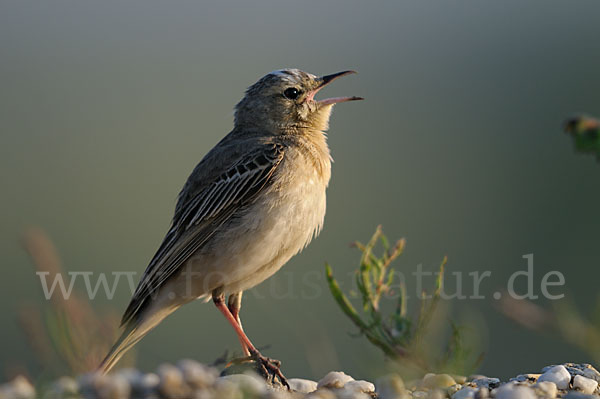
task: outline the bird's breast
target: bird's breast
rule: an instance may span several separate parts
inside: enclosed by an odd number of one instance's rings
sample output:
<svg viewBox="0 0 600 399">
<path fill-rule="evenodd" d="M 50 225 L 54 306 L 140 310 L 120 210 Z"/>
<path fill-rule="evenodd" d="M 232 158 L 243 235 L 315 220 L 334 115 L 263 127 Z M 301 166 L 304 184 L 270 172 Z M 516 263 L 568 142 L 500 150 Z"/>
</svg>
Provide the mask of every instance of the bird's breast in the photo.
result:
<svg viewBox="0 0 600 399">
<path fill-rule="evenodd" d="M 275 273 L 293 256 L 303 249 L 322 229 L 326 208 L 326 189 L 329 177 L 325 179 L 322 171 L 315 167 L 312 161 L 306 158 L 301 152 L 289 150 L 274 174 L 270 183 L 261 192 L 255 201 L 228 223 L 212 241 L 209 253 L 199 254 L 195 263 L 202 274 L 216 273 L 224 276 L 219 284 L 223 286 L 228 293 L 246 290 L 260 283 Z M 212 254 L 219 253 L 218 260 Z"/>
<path fill-rule="evenodd" d="M 315 235 L 319 233 L 322 227 L 326 210 L 326 190 L 330 176 L 330 159 L 316 161 L 307 157 L 303 154 L 292 155 L 290 158 L 286 158 L 274 182 L 273 187 L 274 194 L 277 198 L 277 206 L 272 208 L 271 212 L 278 214 L 281 219 L 286 220 L 289 227 L 295 226 L 295 234 L 302 244 L 298 250 L 302 249 L 311 239 Z"/>
</svg>

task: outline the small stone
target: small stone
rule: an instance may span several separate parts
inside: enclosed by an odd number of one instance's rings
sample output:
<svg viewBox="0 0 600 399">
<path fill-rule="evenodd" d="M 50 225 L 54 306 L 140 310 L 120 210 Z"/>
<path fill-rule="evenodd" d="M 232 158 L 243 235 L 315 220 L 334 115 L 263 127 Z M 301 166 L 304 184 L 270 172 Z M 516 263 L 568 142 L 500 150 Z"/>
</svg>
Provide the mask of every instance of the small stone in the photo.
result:
<svg viewBox="0 0 600 399">
<path fill-rule="evenodd" d="M 206 366 L 194 360 L 188 359 L 183 359 L 177 363 L 177 367 L 182 371 L 184 381 L 190 386 L 195 389 L 205 388 L 213 385 L 218 376 L 218 372 L 217 370 Z"/>
<path fill-rule="evenodd" d="M 486 377 L 482 378 L 478 378 L 471 381 L 474 384 L 478 387 L 482 387 L 490 389 L 494 389 L 500 385 L 500 380 L 497 378 L 493 378 Z"/>
<path fill-rule="evenodd" d="M 594 395 L 586 394 L 581 392 L 575 391 L 569 391 L 561 398 L 566 399 L 598 399 L 598 396 Z"/>
<path fill-rule="evenodd" d="M 324 387 L 329 388 L 343 388 L 345 384 L 349 382 L 355 380 L 350 376 L 342 372 L 337 372 L 333 371 L 330 372 L 318 382 L 317 387 L 320 388 Z"/>
<path fill-rule="evenodd" d="M 134 397 L 141 397 L 145 396 L 149 392 L 143 384 L 144 378 L 144 374 L 138 370 L 133 368 L 123 368 L 116 371 L 115 374 L 118 375 L 126 380 L 131 388 L 132 391 L 131 396 Z"/>
<path fill-rule="evenodd" d="M 443 391 L 439 389 L 435 389 L 430 391 L 427 397 L 427 399 L 445 399 L 446 397 L 446 393 Z"/>
<path fill-rule="evenodd" d="M 477 379 L 481 379 L 488 378 L 487 376 L 478 374 L 472 374 L 467 377 L 467 381 L 469 381 L 469 382 Z"/>
<path fill-rule="evenodd" d="M 463 388 L 454 393 L 451 397 L 453 399 L 472 399 L 474 398 L 477 391 L 477 389 L 472 387 L 463 387 Z"/>
<path fill-rule="evenodd" d="M 288 379 L 288 383 L 293 391 L 304 393 L 309 393 L 313 392 L 317 390 L 317 382 L 312 380 L 296 378 L 291 378 L 293 379 Z"/>
<path fill-rule="evenodd" d="M 456 384 L 452 386 L 447 388 L 446 391 L 448 396 L 451 396 L 458 391 L 463 388 L 463 386 L 459 384 Z"/>
<path fill-rule="evenodd" d="M 536 396 L 534 390 L 526 386 L 519 385 L 510 383 L 507 383 L 494 390 L 496 399 L 536 399 Z"/>
<path fill-rule="evenodd" d="M 571 376 L 565 367 L 561 365 L 558 365 L 546 370 L 538 379 L 539 382 L 547 381 L 554 382 L 558 389 L 564 390 L 568 389 L 571 378 Z"/>
<path fill-rule="evenodd" d="M 583 375 L 584 377 L 592 379 L 600 383 L 600 373 L 593 367 L 590 365 L 586 365 L 590 367 L 583 369 Z"/>
<path fill-rule="evenodd" d="M 132 368 L 122 368 L 117 370 L 112 374 L 114 375 L 118 375 L 126 379 L 130 384 L 134 385 L 138 384 L 139 379 L 142 377 L 142 372 L 136 369 Z"/>
<path fill-rule="evenodd" d="M 400 376 L 394 374 L 390 374 L 377 379 L 375 383 L 376 391 L 380 399 L 392 399 L 400 397 L 406 390 L 405 389 L 404 383 Z"/>
<path fill-rule="evenodd" d="M 550 381 L 544 381 L 540 382 L 538 381 L 534 386 L 535 389 L 537 389 L 543 393 L 545 397 L 551 398 L 555 398 L 557 394 L 557 389 L 556 384 Z"/>
<path fill-rule="evenodd" d="M 213 397 L 216 398 L 241 399 L 244 397 L 243 393 L 235 382 L 225 378 L 230 376 L 225 376 L 217 379 L 214 386 L 215 391 Z"/>
<path fill-rule="evenodd" d="M 215 399 L 215 394 L 213 390 L 211 389 L 200 389 L 195 391 L 190 399 Z M 150 395 L 151 396 L 143 396 L 139 398 L 141 399 L 159 399 L 157 398 L 159 397 Z M 270 398 L 263 398 L 266 399 L 281 399 L 279 398 L 274 398 L 268 397 Z M 133 397 L 130 399 L 138 399 L 137 397 Z"/>
<path fill-rule="evenodd" d="M 141 376 L 139 383 L 139 387 L 141 390 L 148 391 L 152 391 L 157 389 L 160 383 L 160 378 L 157 374 L 153 373 L 146 373 Z"/>
<path fill-rule="evenodd" d="M 421 386 L 429 389 L 436 388 L 447 388 L 456 384 L 456 382 L 450 375 L 446 374 L 428 374 L 423 378 Z"/>
<path fill-rule="evenodd" d="M 319 389 L 316 391 L 311 393 L 306 396 L 306 399 L 336 399 L 336 395 L 330 390 L 326 388 L 321 388 L 323 389 Z"/>
<path fill-rule="evenodd" d="M 53 383 L 44 395 L 44 399 L 60 399 L 64 397 L 78 396 L 79 387 L 77 382 L 73 378 L 67 377 L 61 377 Z"/>
<path fill-rule="evenodd" d="M 224 376 L 219 378 L 217 384 L 221 383 L 224 381 L 230 382 L 236 385 L 241 391 L 246 393 L 252 396 L 259 396 L 267 392 L 267 386 L 265 380 L 255 374 L 251 373 L 241 374 L 230 375 Z"/>
<path fill-rule="evenodd" d="M 36 397 L 36 393 L 35 389 L 31 383 L 23 376 L 19 375 L 9 382 L 0 386 L 0 398 L 21 399 L 33 399 Z"/>
<path fill-rule="evenodd" d="M 474 399 L 487 399 L 490 395 L 490 390 L 486 388 L 479 388 L 475 394 L 475 395 Z"/>
<path fill-rule="evenodd" d="M 540 376 L 540 374 L 533 374 L 529 373 L 527 374 L 521 374 L 516 377 L 510 379 L 511 382 L 536 382 Z"/>
<path fill-rule="evenodd" d="M 355 392 L 359 392 L 370 393 L 375 392 L 375 385 L 370 382 L 362 380 L 357 380 L 359 381 L 354 380 L 356 381 L 351 381 L 345 384 L 344 387 Z"/>
<path fill-rule="evenodd" d="M 131 391 L 131 386 L 127 380 L 122 376 L 116 374 L 112 375 L 106 375 L 96 378 L 95 383 L 95 391 L 98 399 L 116 399 L 129 398 Z"/>
<path fill-rule="evenodd" d="M 591 394 L 595 391 L 598 386 L 598 382 L 592 379 L 584 377 L 580 375 L 575 375 L 573 382 L 573 387 L 580 390 L 582 392 L 587 394 Z"/>
<path fill-rule="evenodd" d="M 293 393 L 285 388 L 275 388 L 271 387 L 264 395 L 260 396 L 260 399 L 294 399 L 305 398 L 305 396 L 297 393 Z M 219 399 L 211 395 L 204 398 L 193 398 L 196 399 Z M 209 392 L 211 391 L 204 390 L 198 392 Z"/>
<path fill-rule="evenodd" d="M 80 393 L 84 396 L 89 396 L 93 394 L 95 390 L 94 385 L 94 379 L 99 374 L 95 373 L 85 373 L 87 374 L 82 374 L 77 377 L 76 381 L 79 387 Z"/>
<path fill-rule="evenodd" d="M 397 399 L 411 399 L 413 391 L 406 389 L 405 389 L 402 391 L 393 398 Z"/>
<path fill-rule="evenodd" d="M 190 391 L 189 387 L 185 383 L 183 375 L 180 369 L 170 364 L 165 363 L 159 366 L 157 370 L 157 374 L 160 380 L 158 387 L 159 392 L 171 399 L 183 398 L 189 395 Z"/>
<path fill-rule="evenodd" d="M 416 399 L 426 399 L 428 396 L 428 392 L 426 391 L 417 390 L 412 393 L 413 398 Z"/>
<path fill-rule="evenodd" d="M 563 365 L 572 376 L 577 375 L 581 375 L 585 377 L 593 379 L 600 383 L 600 374 L 592 365 L 584 363 L 580 364 L 574 363 L 564 363 Z M 549 369 L 555 366 L 549 366 L 543 369 L 544 373 L 548 368 Z"/>
<path fill-rule="evenodd" d="M 337 399 L 371 399 L 371 396 L 368 394 L 363 392 L 359 392 L 348 388 L 346 385 L 345 387 L 340 390 L 338 390 L 334 391 L 336 395 Z"/>
<path fill-rule="evenodd" d="M 464 384 L 467 382 L 467 378 L 466 376 L 458 375 L 454 375 L 454 374 L 450 376 L 459 384 Z"/>
</svg>

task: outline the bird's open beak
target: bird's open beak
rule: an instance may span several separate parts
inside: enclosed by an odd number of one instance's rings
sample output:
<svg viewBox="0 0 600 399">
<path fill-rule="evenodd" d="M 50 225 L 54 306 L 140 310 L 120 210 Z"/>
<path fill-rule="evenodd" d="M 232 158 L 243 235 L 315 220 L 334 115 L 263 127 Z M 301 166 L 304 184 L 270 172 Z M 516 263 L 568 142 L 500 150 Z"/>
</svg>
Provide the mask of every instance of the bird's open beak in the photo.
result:
<svg viewBox="0 0 600 399">
<path fill-rule="evenodd" d="M 345 71 L 323 76 L 317 79 L 321 82 L 318 87 L 312 91 L 308 93 L 307 101 L 314 101 L 314 97 L 317 92 L 337 78 L 347 75 L 357 73 L 356 71 L 348 70 Z M 363 100 L 363 97 L 352 96 L 350 97 L 338 97 L 328 98 L 323 100 L 315 101 L 320 105 L 329 105 L 343 102 L 359 100 Z"/>
</svg>

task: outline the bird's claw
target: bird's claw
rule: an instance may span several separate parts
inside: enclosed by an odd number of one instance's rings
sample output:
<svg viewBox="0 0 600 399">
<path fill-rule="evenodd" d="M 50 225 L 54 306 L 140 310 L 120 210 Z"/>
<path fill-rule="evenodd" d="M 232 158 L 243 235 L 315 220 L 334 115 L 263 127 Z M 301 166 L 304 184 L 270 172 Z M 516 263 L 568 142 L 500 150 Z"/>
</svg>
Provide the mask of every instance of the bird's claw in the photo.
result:
<svg viewBox="0 0 600 399">
<path fill-rule="evenodd" d="M 271 383 L 275 383 L 275 378 L 277 378 L 281 384 L 289 390 L 291 389 L 285 377 L 280 370 L 281 364 L 279 360 L 272 359 L 264 356 L 257 351 L 252 351 L 250 357 L 251 359 L 255 361 L 261 373 L 266 380 Z"/>
</svg>

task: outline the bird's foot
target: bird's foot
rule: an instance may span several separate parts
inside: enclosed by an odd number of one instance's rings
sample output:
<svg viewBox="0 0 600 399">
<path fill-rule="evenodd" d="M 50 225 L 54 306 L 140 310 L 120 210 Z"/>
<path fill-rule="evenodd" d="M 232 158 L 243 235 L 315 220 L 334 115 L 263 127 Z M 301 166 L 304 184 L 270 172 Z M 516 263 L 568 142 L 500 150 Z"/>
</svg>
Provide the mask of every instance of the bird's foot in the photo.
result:
<svg viewBox="0 0 600 399">
<path fill-rule="evenodd" d="M 282 373 L 280 369 L 281 365 L 280 361 L 263 356 L 260 352 L 256 351 L 251 351 L 250 357 L 256 364 L 259 372 L 266 380 L 272 384 L 278 379 L 280 384 L 284 386 L 290 391 L 290 387 L 285 377 Z"/>
</svg>

